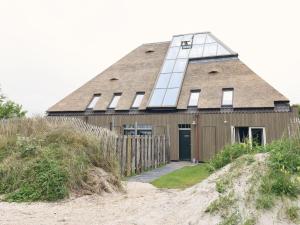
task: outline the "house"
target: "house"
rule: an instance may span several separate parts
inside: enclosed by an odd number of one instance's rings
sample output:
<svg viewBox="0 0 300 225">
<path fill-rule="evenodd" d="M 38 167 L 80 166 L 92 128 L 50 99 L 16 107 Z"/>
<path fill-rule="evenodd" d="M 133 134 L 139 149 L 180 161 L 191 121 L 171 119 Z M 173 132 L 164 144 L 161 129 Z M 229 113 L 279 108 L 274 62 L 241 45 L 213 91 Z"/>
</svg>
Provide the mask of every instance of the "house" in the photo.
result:
<svg viewBox="0 0 300 225">
<path fill-rule="evenodd" d="M 173 36 L 171 42 L 164 42 L 144 44 L 134 50 L 97 76 L 47 110 L 48 116 L 69 116 L 82 118 L 89 123 L 109 128 L 120 134 L 131 135 L 168 135 L 170 139 L 171 150 L 170 154 L 171 160 L 193 160 L 206 161 L 227 144 L 249 140 L 253 143 L 263 145 L 281 137 L 288 128 L 289 121 L 297 114 L 297 109 L 289 106 L 289 100 L 252 71 L 238 58 L 238 54 L 233 51 L 209 32 Z"/>
</svg>

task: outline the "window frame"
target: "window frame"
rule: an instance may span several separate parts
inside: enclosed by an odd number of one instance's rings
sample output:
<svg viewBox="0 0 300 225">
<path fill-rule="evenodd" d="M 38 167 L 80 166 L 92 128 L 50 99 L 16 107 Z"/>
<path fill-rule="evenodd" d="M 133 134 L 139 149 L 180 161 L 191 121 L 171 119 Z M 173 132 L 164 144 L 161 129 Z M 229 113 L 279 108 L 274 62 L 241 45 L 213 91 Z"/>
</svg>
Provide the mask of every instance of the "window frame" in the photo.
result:
<svg viewBox="0 0 300 225">
<path fill-rule="evenodd" d="M 99 100 L 101 96 L 101 94 L 99 93 L 95 93 L 97 94 L 93 94 L 93 96 L 89 102 L 86 108 L 86 110 L 90 110 L 93 111 Z M 95 103 L 93 107 L 90 107 L 93 102 L 95 98 L 99 98 L 98 99 Z"/>
<path fill-rule="evenodd" d="M 135 96 L 131 105 L 131 108 L 134 109 L 138 109 L 141 105 L 145 95 L 145 92 L 136 92 Z M 142 95 L 142 98 L 138 106 L 134 106 L 134 104 L 136 100 L 139 95 Z"/>
<path fill-rule="evenodd" d="M 112 98 L 109 104 L 108 109 L 113 109 L 117 108 L 119 102 L 122 95 L 122 93 L 114 93 Z M 111 106 L 114 100 L 117 96 L 119 97 L 114 107 Z"/>
<path fill-rule="evenodd" d="M 233 107 L 234 95 L 234 88 L 224 88 L 223 87 L 222 92 L 221 107 Z M 224 92 L 227 92 L 230 91 L 232 92 L 231 104 L 223 104 L 224 100 Z"/>
<path fill-rule="evenodd" d="M 197 108 L 198 106 L 199 101 L 200 97 L 201 90 L 199 89 L 195 89 L 193 90 L 192 91 L 191 89 L 189 98 L 188 103 L 188 108 Z M 197 104 L 195 105 L 190 105 L 191 98 L 193 93 L 198 93 L 198 95 Z"/>
</svg>

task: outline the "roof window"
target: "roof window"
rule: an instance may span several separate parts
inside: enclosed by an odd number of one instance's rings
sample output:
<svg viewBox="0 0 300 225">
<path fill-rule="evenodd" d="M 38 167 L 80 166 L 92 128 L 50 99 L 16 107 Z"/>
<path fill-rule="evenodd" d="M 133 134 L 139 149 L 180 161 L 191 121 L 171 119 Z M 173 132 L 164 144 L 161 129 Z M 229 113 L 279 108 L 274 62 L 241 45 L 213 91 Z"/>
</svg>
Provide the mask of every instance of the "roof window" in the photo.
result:
<svg viewBox="0 0 300 225">
<path fill-rule="evenodd" d="M 116 108 L 121 96 L 121 93 L 115 93 L 110 104 L 108 108 L 111 109 L 112 109 Z"/>
<path fill-rule="evenodd" d="M 99 99 L 101 94 L 94 94 L 94 95 L 89 104 L 87 107 L 88 110 L 93 110 L 97 103 Z"/>
</svg>

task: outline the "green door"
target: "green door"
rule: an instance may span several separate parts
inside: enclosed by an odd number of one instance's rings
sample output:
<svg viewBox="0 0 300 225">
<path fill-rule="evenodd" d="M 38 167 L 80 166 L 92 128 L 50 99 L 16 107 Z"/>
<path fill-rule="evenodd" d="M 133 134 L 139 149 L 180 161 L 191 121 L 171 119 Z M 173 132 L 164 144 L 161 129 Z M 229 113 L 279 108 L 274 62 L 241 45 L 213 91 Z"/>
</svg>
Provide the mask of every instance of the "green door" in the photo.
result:
<svg viewBox="0 0 300 225">
<path fill-rule="evenodd" d="M 191 130 L 179 130 L 179 158 L 180 160 L 189 161 L 191 160 Z"/>
</svg>

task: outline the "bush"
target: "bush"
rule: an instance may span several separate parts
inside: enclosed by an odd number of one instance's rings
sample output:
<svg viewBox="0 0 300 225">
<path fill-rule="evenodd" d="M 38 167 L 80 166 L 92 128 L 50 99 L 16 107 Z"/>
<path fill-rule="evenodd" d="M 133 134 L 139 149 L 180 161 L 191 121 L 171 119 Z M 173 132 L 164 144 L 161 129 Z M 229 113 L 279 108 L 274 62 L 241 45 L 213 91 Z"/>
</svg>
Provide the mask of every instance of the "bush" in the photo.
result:
<svg viewBox="0 0 300 225">
<path fill-rule="evenodd" d="M 230 145 L 226 146 L 223 150 L 216 154 L 210 161 L 208 165 L 208 169 L 211 171 L 214 171 L 221 168 L 230 163 L 234 160 L 245 154 L 256 152 L 258 150 L 255 148 L 251 148 L 250 144 L 233 144 L 235 145 Z"/>
<path fill-rule="evenodd" d="M 8 201 L 53 201 L 67 197 L 71 191 L 79 194 L 87 192 L 90 193 L 98 193 L 103 191 L 92 187 L 102 187 L 97 180 L 89 181 L 90 177 L 101 179 L 102 174 L 98 174 L 102 171 L 94 168 L 100 168 L 107 172 L 112 173 L 113 178 L 109 179 L 109 183 L 117 189 L 121 188 L 118 164 L 113 154 L 105 154 L 101 148 L 101 140 L 95 138 L 94 136 L 79 132 L 69 124 L 54 125 L 50 123 L 45 119 L 37 118 L 32 119 L 22 119 L 5 125 L 0 123 L 0 131 L 3 135 L 0 136 L 0 194 L 4 194 L 4 198 Z M 90 174 L 92 170 L 95 173 L 100 172 L 97 174 Z"/>
</svg>

